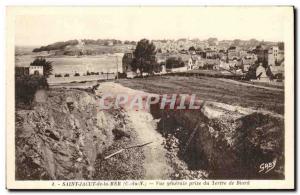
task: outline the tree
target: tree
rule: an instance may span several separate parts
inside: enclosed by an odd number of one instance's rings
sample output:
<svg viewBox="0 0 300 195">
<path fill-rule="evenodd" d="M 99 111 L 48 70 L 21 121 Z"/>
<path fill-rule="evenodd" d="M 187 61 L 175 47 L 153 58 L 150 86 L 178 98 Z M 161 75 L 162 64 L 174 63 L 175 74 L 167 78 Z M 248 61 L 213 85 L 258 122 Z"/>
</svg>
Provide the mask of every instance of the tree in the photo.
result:
<svg viewBox="0 0 300 195">
<path fill-rule="evenodd" d="M 181 57 L 177 58 L 178 57 L 169 57 L 166 61 L 166 68 L 170 69 L 175 68 L 184 67 L 185 65 Z"/>
<path fill-rule="evenodd" d="M 37 58 L 29 65 L 32 66 L 43 66 L 43 74 L 45 77 L 49 77 L 49 75 L 51 75 L 53 70 L 52 63 L 51 61 L 47 61 L 45 58 L 41 57 Z"/>
<path fill-rule="evenodd" d="M 133 71 L 139 70 L 141 74 L 145 72 L 152 74 L 156 68 L 155 66 L 158 66 L 158 62 L 157 64 L 155 56 L 156 54 L 156 49 L 153 43 L 146 39 L 141 39 L 137 44 L 135 51 L 133 52 L 134 58 L 132 62 L 132 67 Z"/>
<path fill-rule="evenodd" d="M 189 49 L 189 52 L 194 51 L 196 51 L 195 47 L 193 46 L 192 45 Z"/>
</svg>

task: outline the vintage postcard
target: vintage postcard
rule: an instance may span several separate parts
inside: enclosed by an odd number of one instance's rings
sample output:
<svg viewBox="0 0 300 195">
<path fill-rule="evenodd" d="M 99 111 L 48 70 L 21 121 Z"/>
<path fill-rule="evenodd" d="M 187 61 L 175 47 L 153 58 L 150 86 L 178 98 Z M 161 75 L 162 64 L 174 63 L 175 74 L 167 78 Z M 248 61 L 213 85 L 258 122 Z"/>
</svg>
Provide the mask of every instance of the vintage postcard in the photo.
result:
<svg viewBox="0 0 300 195">
<path fill-rule="evenodd" d="M 109 189 L 113 190 L 138 189 L 199 190 L 206 189 L 294 189 L 295 167 L 294 158 L 294 6 L 237 6 L 201 7 L 197 6 L 177 7 L 142 6 L 124 7 L 96 7 L 7 7 L 6 46 L 7 55 L 6 74 L 7 103 L 6 182 L 7 189 Z"/>
</svg>

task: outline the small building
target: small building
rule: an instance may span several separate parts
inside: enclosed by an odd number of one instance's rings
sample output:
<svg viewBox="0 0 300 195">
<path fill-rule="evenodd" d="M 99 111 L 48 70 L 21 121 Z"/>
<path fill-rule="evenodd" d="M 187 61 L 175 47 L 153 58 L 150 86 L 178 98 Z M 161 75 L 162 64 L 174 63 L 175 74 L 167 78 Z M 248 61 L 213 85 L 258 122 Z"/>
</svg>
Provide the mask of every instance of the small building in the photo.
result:
<svg viewBox="0 0 300 195">
<path fill-rule="evenodd" d="M 29 75 L 43 75 L 43 66 L 38 66 L 33 65 L 29 66 Z"/>
<path fill-rule="evenodd" d="M 256 63 L 257 59 L 256 55 L 254 53 L 253 55 L 249 54 L 248 55 L 243 57 L 242 60 L 242 68 L 244 72 L 248 72 L 250 67 Z"/>
<path fill-rule="evenodd" d="M 243 65 L 243 70 L 244 72 L 248 72 L 251 66 L 252 65 L 246 64 Z"/>
<path fill-rule="evenodd" d="M 134 78 L 138 76 L 138 74 L 136 72 L 130 71 L 131 72 L 127 72 L 126 75 L 127 78 Z"/>
<path fill-rule="evenodd" d="M 282 78 L 284 75 L 284 61 L 282 61 L 280 65 L 273 66 L 269 66 L 270 70 L 275 77 L 276 79 L 280 74 Z"/>
<path fill-rule="evenodd" d="M 229 62 L 228 62 L 231 69 L 237 69 L 241 67 L 242 65 L 242 60 L 236 59 L 232 59 L 234 60 L 229 60 Z"/>
<path fill-rule="evenodd" d="M 188 69 L 188 67 L 184 66 L 185 67 L 173 68 L 172 67 L 171 72 L 186 72 Z"/>
<path fill-rule="evenodd" d="M 163 65 L 161 66 L 162 70 L 161 68 L 161 73 L 166 73 L 167 72 L 166 69 L 166 65 Z"/>
<path fill-rule="evenodd" d="M 227 61 L 228 57 L 226 51 L 224 50 L 220 50 L 218 54 L 219 59 L 223 61 Z"/>
<path fill-rule="evenodd" d="M 258 45 L 254 51 L 257 56 L 258 63 L 262 63 L 263 65 L 267 65 L 268 63 L 268 48 L 264 45 L 259 45 L 259 47 Z"/>
<path fill-rule="evenodd" d="M 266 69 L 262 66 L 262 63 L 259 63 L 261 64 L 257 67 L 256 72 L 256 78 L 261 81 L 268 81 L 270 80 L 266 73 Z"/>
<path fill-rule="evenodd" d="M 218 53 L 214 50 L 210 50 L 206 51 L 206 58 L 210 59 L 214 59 L 218 58 Z"/>
<path fill-rule="evenodd" d="M 213 70 L 211 69 L 216 69 L 217 65 L 219 69 L 220 65 L 220 60 L 218 59 L 209 59 L 208 58 L 200 60 L 203 62 L 203 69 L 208 69 Z"/>
</svg>

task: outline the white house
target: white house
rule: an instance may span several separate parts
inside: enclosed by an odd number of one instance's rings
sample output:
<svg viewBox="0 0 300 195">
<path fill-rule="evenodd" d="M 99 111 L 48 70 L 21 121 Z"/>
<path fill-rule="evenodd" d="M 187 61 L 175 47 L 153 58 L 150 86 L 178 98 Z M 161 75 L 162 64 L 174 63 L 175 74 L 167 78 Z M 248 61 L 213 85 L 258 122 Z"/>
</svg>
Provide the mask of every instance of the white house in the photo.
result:
<svg viewBox="0 0 300 195">
<path fill-rule="evenodd" d="M 196 55 L 191 55 L 189 59 L 188 60 L 188 65 L 187 63 L 188 67 L 188 70 L 198 69 L 200 65 L 201 66 L 203 65 L 200 63 L 201 57 Z"/>
<path fill-rule="evenodd" d="M 29 75 L 43 75 L 43 66 L 29 66 Z"/>
<path fill-rule="evenodd" d="M 219 67 L 221 69 L 230 70 L 230 66 L 229 63 L 227 63 L 223 61 L 221 61 Z"/>
<path fill-rule="evenodd" d="M 162 65 L 162 68 L 161 73 L 166 73 L 166 66 L 164 65 Z"/>
<path fill-rule="evenodd" d="M 266 70 L 261 64 L 257 67 L 256 72 L 256 76 L 258 80 L 263 81 L 268 81 L 270 80 L 266 73 Z"/>
</svg>

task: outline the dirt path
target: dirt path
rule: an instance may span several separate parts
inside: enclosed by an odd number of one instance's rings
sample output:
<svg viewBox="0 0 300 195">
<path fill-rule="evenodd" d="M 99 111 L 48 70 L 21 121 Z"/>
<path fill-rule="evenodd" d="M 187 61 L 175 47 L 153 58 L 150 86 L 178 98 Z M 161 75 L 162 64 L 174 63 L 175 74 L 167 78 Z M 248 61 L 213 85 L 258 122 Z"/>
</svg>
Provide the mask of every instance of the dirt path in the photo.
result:
<svg viewBox="0 0 300 195">
<path fill-rule="evenodd" d="M 144 165 L 146 173 L 144 179 L 168 179 L 171 171 L 170 167 L 167 163 L 166 156 L 166 152 L 162 145 L 164 140 L 164 139 L 156 130 L 156 123 L 154 122 L 151 114 L 143 111 L 128 111 L 129 118 L 132 122 L 133 127 L 138 134 L 141 142 L 143 143 L 154 142 L 146 147 L 144 147 L 144 151 L 145 159 Z"/>
<path fill-rule="evenodd" d="M 133 129 L 135 129 L 138 135 L 139 140 L 141 144 L 149 142 L 154 142 L 142 148 L 145 156 L 144 164 L 145 172 L 145 177 L 142 179 L 168 179 L 172 171 L 171 166 L 167 163 L 166 154 L 166 149 L 162 146 L 164 139 L 156 130 L 156 122 L 154 121 L 152 116 L 149 112 L 141 110 L 137 111 L 126 108 L 124 109 L 127 110 L 128 118 Z M 108 82 L 101 84 L 97 91 L 98 95 L 106 93 L 117 94 L 126 94 L 130 95 L 144 93 L 140 91 L 134 90 L 115 83 Z"/>
</svg>

